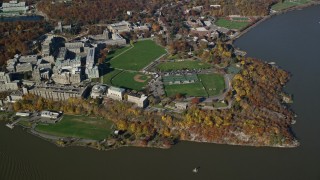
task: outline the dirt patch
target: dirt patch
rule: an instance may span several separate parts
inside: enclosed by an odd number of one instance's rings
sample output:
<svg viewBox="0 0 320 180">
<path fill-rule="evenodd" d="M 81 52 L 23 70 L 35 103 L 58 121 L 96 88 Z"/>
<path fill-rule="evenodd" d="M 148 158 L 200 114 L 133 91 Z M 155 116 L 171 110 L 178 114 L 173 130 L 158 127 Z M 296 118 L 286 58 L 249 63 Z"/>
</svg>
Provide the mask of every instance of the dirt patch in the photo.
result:
<svg viewBox="0 0 320 180">
<path fill-rule="evenodd" d="M 134 76 L 134 80 L 137 82 L 143 83 L 147 81 L 150 77 L 148 75 L 146 79 L 145 77 L 146 76 L 138 74 Z"/>
</svg>

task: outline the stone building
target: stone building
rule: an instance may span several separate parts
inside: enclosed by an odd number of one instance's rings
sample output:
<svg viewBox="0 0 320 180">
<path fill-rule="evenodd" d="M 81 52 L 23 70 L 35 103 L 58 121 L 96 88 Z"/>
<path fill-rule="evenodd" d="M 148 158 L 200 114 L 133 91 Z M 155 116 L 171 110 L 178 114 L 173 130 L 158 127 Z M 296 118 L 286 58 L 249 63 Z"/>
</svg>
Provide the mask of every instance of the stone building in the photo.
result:
<svg viewBox="0 0 320 180">
<path fill-rule="evenodd" d="M 23 99 L 23 92 L 20 90 L 15 90 L 17 91 L 13 91 L 7 98 L 9 102 L 15 102 Z"/>
<path fill-rule="evenodd" d="M 86 68 L 90 68 L 89 69 L 93 68 L 94 64 L 95 54 L 95 48 L 90 48 L 87 54 L 86 59 Z"/>
<path fill-rule="evenodd" d="M 186 102 L 177 102 L 175 105 L 175 107 L 179 110 L 186 110 L 188 107 L 188 103 Z"/>
<path fill-rule="evenodd" d="M 52 74 L 51 69 L 50 69 L 35 67 L 32 73 L 32 76 L 33 80 L 40 82 L 40 81 L 45 79 L 46 80 L 50 79 L 50 78 Z"/>
<path fill-rule="evenodd" d="M 123 100 L 123 96 L 125 91 L 125 89 L 116 87 L 110 87 L 108 90 L 107 97 L 111 98 L 112 99 L 121 101 Z"/>
<path fill-rule="evenodd" d="M 14 59 L 10 59 L 6 62 L 7 64 L 6 69 L 10 72 L 15 72 L 16 71 L 15 67 L 18 61 L 18 59 L 16 58 L 12 58 Z"/>
<path fill-rule="evenodd" d="M 11 73 L 0 72 L 0 82 L 8 83 L 11 82 L 12 78 L 12 77 Z"/>
<path fill-rule="evenodd" d="M 110 38 L 109 37 L 109 33 L 108 29 L 105 29 L 103 32 L 103 34 L 94 35 L 88 36 L 94 40 L 98 41 L 101 40 L 106 41 L 104 40 L 109 40 Z"/>
<path fill-rule="evenodd" d="M 33 65 L 30 63 L 20 63 L 16 65 L 16 72 L 24 72 L 33 71 Z"/>
<path fill-rule="evenodd" d="M 67 30 L 67 31 L 71 30 L 72 27 L 71 24 L 67 25 L 62 25 L 62 23 L 63 22 L 59 21 L 57 27 L 56 25 L 55 30 L 61 32 L 61 33 Z"/>
<path fill-rule="evenodd" d="M 26 3 L 24 2 L 19 2 L 16 0 L 12 0 L 7 3 L 5 2 L 2 3 L 2 11 L 5 12 L 20 12 L 24 13 L 26 12 L 28 8 L 26 7 Z"/>
<path fill-rule="evenodd" d="M 69 86 L 51 85 L 45 85 L 41 84 L 43 85 L 37 85 L 32 89 L 29 90 L 29 93 L 37 95 L 47 99 L 51 99 L 56 101 L 63 100 L 67 100 L 70 98 L 82 98 L 87 96 L 89 91 L 88 86 L 76 86 L 78 87 L 73 86 Z"/>
<path fill-rule="evenodd" d="M 122 21 L 123 22 L 113 23 L 115 24 L 110 24 L 106 27 L 113 33 L 129 32 L 130 32 L 132 28 L 131 27 L 130 23 L 126 21 Z"/>
<path fill-rule="evenodd" d="M 101 97 L 106 93 L 107 87 L 103 85 L 96 85 L 94 86 L 93 86 L 90 97 L 93 98 Z"/>
<path fill-rule="evenodd" d="M 128 102 L 131 102 L 135 104 L 139 107 L 143 108 L 147 107 L 148 103 L 149 103 L 148 101 L 148 97 L 143 94 L 143 95 L 132 94 L 128 94 Z"/>
<path fill-rule="evenodd" d="M 65 47 L 61 47 L 60 46 L 58 55 L 56 59 L 57 60 L 65 60 L 67 56 L 67 48 Z"/>
<path fill-rule="evenodd" d="M 16 81 L 12 82 L 7 82 L 9 83 L 0 82 L 0 92 L 7 91 L 18 90 L 19 88 L 18 84 L 20 84 Z"/>
<path fill-rule="evenodd" d="M 101 77 L 99 75 L 99 70 L 97 66 L 92 67 L 94 68 L 86 68 L 86 72 L 84 72 L 88 75 L 86 76 L 90 79 L 97 78 Z"/>
<path fill-rule="evenodd" d="M 54 69 L 64 69 L 77 68 L 81 66 L 81 58 L 82 57 L 78 56 L 74 59 L 61 60 L 57 60 L 55 64 Z"/>
<path fill-rule="evenodd" d="M 52 77 L 52 79 L 55 83 L 67 85 L 70 84 L 79 84 L 82 80 L 80 73 L 77 73 L 73 74 L 69 72 L 64 72 L 57 74 L 53 74 Z"/>
<path fill-rule="evenodd" d="M 42 59 L 39 59 L 37 62 L 36 66 L 39 68 L 46 69 L 52 69 L 52 67 L 51 63 L 48 62 Z"/>
<path fill-rule="evenodd" d="M 75 53 L 79 53 L 84 51 L 85 44 L 82 42 L 68 42 L 70 43 L 65 43 L 65 48 L 66 48 L 70 51 Z"/>
<path fill-rule="evenodd" d="M 20 64 L 21 63 L 25 63 L 36 64 L 38 59 L 37 55 L 28 55 L 26 56 L 20 56 L 19 59 Z"/>
</svg>

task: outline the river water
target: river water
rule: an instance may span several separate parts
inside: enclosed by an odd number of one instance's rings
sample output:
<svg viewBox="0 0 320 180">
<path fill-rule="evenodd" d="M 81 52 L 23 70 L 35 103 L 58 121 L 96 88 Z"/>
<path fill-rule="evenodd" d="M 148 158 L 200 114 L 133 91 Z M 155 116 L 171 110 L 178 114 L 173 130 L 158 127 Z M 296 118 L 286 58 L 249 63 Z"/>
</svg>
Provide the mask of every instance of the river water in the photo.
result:
<svg viewBox="0 0 320 180">
<path fill-rule="evenodd" d="M 0 17 L 0 22 L 9 22 L 24 21 L 40 21 L 44 19 L 42 16 L 15 16 L 11 17 Z"/>
<path fill-rule="evenodd" d="M 320 112 L 319 104 L 320 98 L 320 50 L 319 46 L 320 38 L 320 6 L 307 8 L 301 11 L 295 11 L 275 17 L 261 24 L 239 39 L 235 45 L 248 52 L 249 56 L 276 62 L 280 66 L 294 75 L 285 90 L 293 94 L 295 102 L 292 107 L 298 115 L 297 122 L 293 128 L 301 143 L 300 147 L 293 149 L 265 148 L 232 146 L 201 143 L 182 142 L 168 150 L 130 147 L 106 152 L 79 147 L 59 148 L 52 144 L 29 134 L 20 128 L 10 130 L 0 123 L 0 180 L 21 179 L 39 180 L 52 179 L 89 179 L 138 180 L 146 179 L 161 180 L 167 179 L 178 180 L 199 180 L 292 180 L 320 180 L 320 121 L 318 113 Z M 200 166 L 199 174 L 193 174 L 192 170 L 195 166 Z"/>
</svg>

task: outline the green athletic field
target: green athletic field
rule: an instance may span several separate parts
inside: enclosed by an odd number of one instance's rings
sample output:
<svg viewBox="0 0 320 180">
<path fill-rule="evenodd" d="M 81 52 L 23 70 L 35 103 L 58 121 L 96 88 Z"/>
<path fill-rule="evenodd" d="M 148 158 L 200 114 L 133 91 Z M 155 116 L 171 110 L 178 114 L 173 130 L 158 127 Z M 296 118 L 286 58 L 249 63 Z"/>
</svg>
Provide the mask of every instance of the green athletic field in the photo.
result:
<svg viewBox="0 0 320 180">
<path fill-rule="evenodd" d="M 186 96 L 205 97 L 215 96 L 221 94 L 225 88 L 225 84 L 224 77 L 218 74 L 199 74 L 198 77 L 199 81 L 195 82 L 196 83 L 180 84 L 174 84 L 170 85 L 165 83 L 165 84 L 164 88 L 167 96 L 169 97 L 174 96 L 179 93 Z"/>
<path fill-rule="evenodd" d="M 143 89 L 147 84 L 150 79 L 151 78 L 141 73 L 124 71 L 113 77 L 111 83 L 113 86 L 125 88 L 131 89 L 139 91 Z M 139 79 L 145 82 L 140 82 L 135 80 L 135 76 L 136 78 L 138 74 L 138 76 L 140 75 Z"/>
<path fill-rule="evenodd" d="M 126 70 L 132 70 L 139 71 L 158 58 L 162 55 L 166 53 L 165 49 L 156 44 L 154 41 L 150 40 L 146 40 L 142 41 L 139 41 L 134 44 L 134 47 L 124 49 L 122 48 L 120 53 L 116 50 L 112 56 L 113 57 L 107 57 L 107 60 L 110 60 L 110 64 L 112 68 L 116 68 Z"/>
<path fill-rule="evenodd" d="M 198 77 L 201 81 L 206 90 L 209 95 L 210 96 L 214 96 L 218 95 L 222 93 L 225 87 L 225 82 L 223 76 L 222 76 L 218 74 L 199 74 Z"/>
<path fill-rule="evenodd" d="M 190 69 L 188 70 L 197 69 L 203 69 L 210 68 L 210 66 L 209 64 L 197 61 L 196 61 L 187 60 L 185 61 L 167 62 L 161 63 L 156 67 L 158 69 L 156 70 L 165 71 L 170 71 L 177 70 Z"/>
<path fill-rule="evenodd" d="M 214 23 L 218 26 L 223 27 L 230 29 L 235 29 L 240 30 L 248 26 L 249 24 L 249 22 L 242 22 L 232 21 L 224 18 L 220 18 Z"/>
<path fill-rule="evenodd" d="M 101 140 L 109 136 L 111 132 L 111 127 L 113 123 L 110 121 L 93 117 L 82 116 L 64 115 L 62 120 L 56 124 L 52 124 L 48 125 L 42 124 L 36 126 L 36 131 L 52 135 L 60 136 L 64 137 L 68 137 L 83 138 L 88 139 Z"/>
<path fill-rule="evenodd" d="M 206 89 L 202 86 L 201 82 L 195 82 L 197 83 L 181 84 L 165 85 L 165 91 L 167 96 L 170 97 L 174 96 L 179 93 L 180 94 L 187 96 L 203 97 L 207 97 L 208 95 L 205 90 Z"/>
</svg>

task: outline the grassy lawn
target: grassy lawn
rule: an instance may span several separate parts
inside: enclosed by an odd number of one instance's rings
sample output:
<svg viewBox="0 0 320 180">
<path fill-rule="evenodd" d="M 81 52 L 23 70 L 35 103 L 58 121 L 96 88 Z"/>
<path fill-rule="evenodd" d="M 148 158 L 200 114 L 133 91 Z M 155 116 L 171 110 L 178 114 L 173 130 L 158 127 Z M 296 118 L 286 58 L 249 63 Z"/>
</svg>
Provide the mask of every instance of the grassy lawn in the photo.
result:
<svg viewBox="0 0 320 180">
<path fill-rule="evenodd" d="M 199 74 L 198 77 L 200 79 L 204 86 L 206 90 L 209 95 L 209 96 L 213 96 L 218 95 L 222 93 L 225 87 L 225 82 L 223 76 L 216 74 Z"/>
<path fill-rule="evenodd" d="M 289 0 L 285 0 L 282 4 L 282 2 L 280 2 L 272 6 L 271 9 L 277 11 L 281 11 L 281 10 L 296 6 L 298 5 L 305 4 L 312 1 L 313 0 L 300 0 L 292 1 L 290 2 Z"/>
<path fill-rule="evenodd" d="M 82 116 L 81 116 L 64 115 L 63 119 L 59 122 L 56 124 L 47 125 L 41 124 L 36 127 L 36 130 L 44 133 L 49 134 L 66 137 L 71 137 L 82 138 L 98 140 L 101 140 L 107 137 L 111 132 L 110 126 L 111 127 L 112 126 L 112 122 L 104 119 L 100 119 L 92 117 Z"/>
<path fill-rule="evenodd" d="M 235 29 L 240 30 L 244 28 L 249 25 L 249 22 L 240 22 L 232 21 L 222 18 L 220 18 L 214 23 L 218 26 L 223 27 L 230 29 Z"/>
<path fill-rule="evenodd" d="M 142 90 L 144 86 L 146 86 L 150 78 L 150 77 L 147 76 L 143 74 L 134 72 L 123 71 L 112 79 L 111 84 L 112 82 L 112 85 L 119 87 L 127 88 L 135 90 Z M 139 82 L 134 79 L 136 75 L 140 75 L 140 80 L 145 81 L 143 82 Z"/>
<path fill-rule="evenodd" d="M 203 97 L 207 97 L 208 95 L 205 90 L 200 81 L 195 83 L 185 84 L 181 84 L 165 85 L 165 89 L 166 95 L 170 97 L 173 96 L 174 96 L 179 93 L 184 95 L 187 96 Z"/>
<path fill-rule="evenodd" d="M 215 102 L 214 105 L 214 107 L 218 108 L 221 107 L 227 107 L 227 104 L 225 103 L 219 102 Z"/>
<path fill-rule="evenodd" d="M 233 17 L 232 20 L 239 21 L 247 21 L 250 19 L 246 17 Z"/>
<path fill-rule="evenodd" d="M 118 55 L 124 51 L 125 50 L 121 49 L 121 52 L 115 52 L 112 57 L 107 57 L 107 60 L 110 60 L 110 63 L 111 67 L 116 68 L 128 70 L 136 70 L 136 71 L 140 70 L 156 59 L 162 55 L 166 53 L 166 51 L 161 47 L 157 45 L 154 41 L 150 40 L 147 40 L 143 41 L 138 41 L 138 42 L 134 44 L 134 47 L 120 55 L 116 57 L 114 56 Z"/>
<path fill-rule="evenodd" d="M 233 64 L 231 65 L 227 68 L 227 72 L 231 74 L 236 74 L 240 72 L 241 70 L 241 68 L 237 67 L 237 66 Z"/>
<path fill-rule="evenodd" d="M 208 64 L 197 61 L 193 61 L 187 60 L 188 61 L 171 62 L 165 62 L 158 65 L 157 68 L 158 70 L 163 71 L 181 70 L 184 69 L 201 69 L 210 68 L 210 65 Z"/>
<path fill-rule="evenodd" d="M 113 70 L 109 72 L 103 76 L 103 83 L 108 85 L 112 85 L 112 81 L 111 83 L 113 77 L 114 77 L 123 71 L 115 69 L 114 69 Z"/>
<path fill-rule="evenodd" d="M 21 122 L 20 120 L 18 124 L 22 125 L 22 126 L 31 128 L 32 124 L 32 123 L 26 120 L 21 120 Z"/>
<path fill-rule="evenodd" d="M 126 47 L 121 47 L 117 49 L 114 51 L 109 52 L 107 56 L 106 61 L 109 61 L 116 56 L 117 56 L 127 50 L 131 48 L 133 46 L 124 46 Z"/>
</svg>

